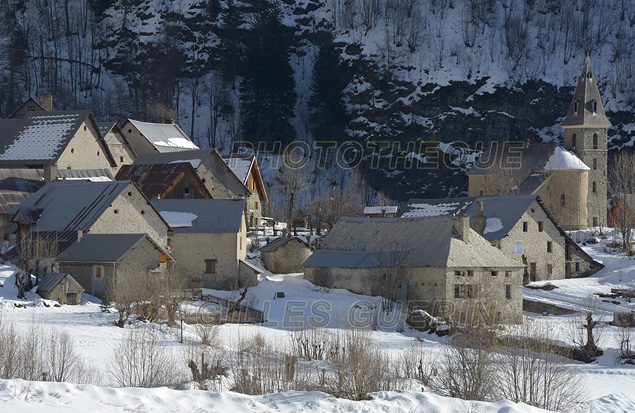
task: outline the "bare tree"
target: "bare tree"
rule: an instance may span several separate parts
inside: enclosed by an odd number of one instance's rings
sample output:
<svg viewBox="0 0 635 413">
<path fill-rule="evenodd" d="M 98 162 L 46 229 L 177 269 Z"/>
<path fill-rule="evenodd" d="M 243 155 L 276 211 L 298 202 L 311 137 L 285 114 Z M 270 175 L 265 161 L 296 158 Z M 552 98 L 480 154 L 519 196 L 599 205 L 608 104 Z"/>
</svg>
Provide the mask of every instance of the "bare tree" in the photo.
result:
<svg viewBox="0 0 635 413">
<path fill-rule="evenodd" d="M 382 309 L 387 312 L 392 311 L 403 279 L 405 270 L 404 261 L 408 254 L 403 244 L 397 242 L 388 245 L 385 251 L 376 253 L 376 261 L 372 270 L 377 293 L 381 296 Z"/>
<path fill-rule="evenodd" d="M 33 287 L 31 279 L 31 274 L 36 276 L 36 286 L 47 271 L 51 271 L 54 261 L 58 254 L 58 244 L 56 236 L 32 231 L 30 231 L 21 238 L 17 245 L 17 251 L 20 258 L 20 269 L 15 277 L 15 284 L 18 289 L 18 298 L 25 298 L 24 293 Z"/>
<path fill-rule="evenodd" d="M 576 354 L 577 358 L 586 363 L 594 362 L 597 356 L 604 353 L 599 348 L 599 344 L 601 340 L 601 331 L 597 328 L 600 324 L 602 320 L 596 316 L 596 299 L 591 296 L 586 298 L 583 304 L 585 310 L 578 315 L 570 326 L 571 330 L 571 339 L 576 347 Z"/>
<path fill-rule="evenodd" d="M 628 255 L 632 255 L 632 248 L 631 241 L 633 228 L 635 220 L 635 210 L 632 209 L 631 202 L 635 196 L 635 154 L 621 151 L 614 156 L 609 168 L 609 187 L 612 194 L 614 195 L 616 204 L 614 220 L 622 236 L 622 247 L 624 252 Z"/>
<path fill-rule="evenodd" d="M 302 191 L 308 187 L 310 182 L 308 168 L 295 166 L 294 162 L 285 162 L 284 166 L 279 171 L 276 179 L 283 193 L 285 200 L 286 207 L 285 210 L 285 216 L 287 223 L 286 233 L 289 234 L 293 219 L 297 199 Z"/>
</svg>

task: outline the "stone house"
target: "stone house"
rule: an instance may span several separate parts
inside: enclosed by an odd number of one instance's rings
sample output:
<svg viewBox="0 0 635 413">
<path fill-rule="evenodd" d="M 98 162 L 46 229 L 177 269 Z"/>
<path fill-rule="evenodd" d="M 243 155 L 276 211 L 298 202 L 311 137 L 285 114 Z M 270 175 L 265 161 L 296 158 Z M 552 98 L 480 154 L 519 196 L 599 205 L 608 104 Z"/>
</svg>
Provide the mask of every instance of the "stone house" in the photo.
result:
<svg viewBox="0 0 635 413">
<path fill-rule="evenodd" d="M 224 157 L 223 159 L 235 175 L 250 191 L 246 198 L 247 202 L 247 218 L 249 227 L 256 227 L 261 226 L 262 208 L 263 203 L 268 201 L 266 190 L 260 171 L 257 160 L 255 156 L 247 157 Z"/>
<path fill-rule="evenodd" d="M 169 254 L 149 237 L 145 234 L 87 234 L 79 237 L 77 241 L 64 250 L 57 259 L 57 270 L 70 273 L 89 294 L 99 297 L 103 297 L 108 288 L 125 279 L 130 285 L 141 286 L 147 283 L 158 282 L 160 274 L 168 266 L 175 262 Z"/>
<path fill-rule="evenodd" d="M 81 304 L 81 295 L 85 290 L 69 273 L 46 273 L 37 286 L 37 292 L 42 298 L 55 301 L 63 305 L 77 305 Z"/>
<path fill-rule="evenodd" d="M 191 165 L 191 163 L 184 163 L 154 164 L 134 165 L 123 165 L 116 176 L 116 180 L 130 180 L 134 182 L 144 194 L 147 197 L 151 199 L 212 199 L 211 195 Z"/>
<path fill-rule="evenodd" d="M 134 165 L 176 163 L 181 162 L 190 163 L 214 199 L 246 199 L 245 210 L 248 225 L 260 225 L 260 221 L 262 206 L 262 199 L 266 199 L 266 193 L 255 195 L 236 174 L 225 161 L 220 153 L 215 149 L 202 149 L 195 150 L 147 155 L 141 155 L 135 160 Z M 255 168 L 246 176 L 259 176 L 259 170 L 254 162 Z M 256 179 L 256 188 L 265 189 L 261 179 Z M 252 182 L 250 177 L 248 183 Z"/>
<path fill-rule="evenodd" d="M 117 165 L 108 146 L 100 134 L 98 125 L 90 111 L 47 111 L 41 112 L 35 111 L 27 114 L 21 119 L 6 119 L 0 120 L 0 166 L 7 167 L 19 167 L 42 168 L 53 171 L 59 169 L 97 169 L 116 168 Z M 49 181 L 53 179 L 45 173 L 45 180 Z"/>
<path fill-rule="evenodd" d="M 104 140 L 117 164 L 117 167 L 113 169 L 113 174 L 116 174 L 122 165 L 129 165 L 133 163 L 136 155 L 132 147 L 121 131 L 121 129 L 116 122 L 97 122 L 101 134 Z"/>
<path fill-rule="evenodd" d="M 499 195 L 538 195 L 563 228 L 568 230 L 602 226 L 606 226 L 607 184 L 607 131 L 611 125 L 604 112 L 600 94 L 588 55 L 568 111 L 561 125 L 564 130 L 563 148 L 550 142 L 545 144 L 516 142 L 492 143 L 483 153 L 469 171 L 468 196 Z"/>
<path fill-rule="evenodd" d="M 266 269 L 274 273 L 295 273 L 302 272 L 301 266 L 312 253 L 311 247 L 304 241 L 297 237 L 279 237 L 260 248 L 260 256 Z"/>
<path fill-rule="evenodd" d="M 39 233 L 55 240 L 60 254 L 84 234 L 146 234 L 164 250 L 168 250 L 168 236 L 171 232 L 170 227 L 147 199 L 131 181 L 92 182 L 79 180 L 55 181 L 46 185 L 6 213 L 13 224 L 9 232 L 11 240 L 15 243 L 28 233 Z"/>
<path fill-rule="evenodd" d="M 51 97 L 49 109 L 45 109 L 41 104 L 31 97 L 29 97 L 25 102 L 12 113 L 9 117 L 9 119 L 22 119 L 28 114 L 32 112 L 42 112 L 46 110 L 52 110 L 52 97 Z M 39 98 L 46 103 L 49 102 L 44 94 Z"/>
<path fill-rule="evenodd" d="M 472 325 L 502 323 L 507 324 L 522 323 L 522 270 L 525 266 L 502 252 L 469 227 L 469 217 L 465 215 L 417 219 L 395 218 L 342 218 L 326 236 L 322 243 L 322 249 L 316 251 L 304 262 L 305 279 L 317 285 L 332 288 L 344 288 L 359 294 L 382 296 L 407 302 L 410 309 L 422 309 L 435 316 L 442 317 L 455 323 Z"/>
<path fill-rule="evenodd" d="M 156 199 L 151 202 L 170 225 L 175 233 L 170 238 L 170 243 L 178 271 L 187 275 L 191 287 L 199 287 L 225 289 L 234 289 L 241 286 L 252 286 L 260 281 L 261 270 L 255 271 L 246 262 L 246 222 L 244 212 L 245 200 L 190 199 L 186 200 L 172 199 Z"/>
<path fill-rule="evenodd" d="M 471 217 L 471 225 L 474 230 L 496 247 L 508 255 L 527 265 L 523 277 L 523 283 L 546 280 L 552 280 L 588 276 L 604 267 L 581 249 L 564 231 L 539 197 L 535 195 L 513 196 L 499 196 L 435 199 L 410 199 L 404 209 L 401 217 L 408 218 L 450 215 L 463 213 Z"/>
<path fill-rule="evenodd" d="M 187 150 L 199 149 L 182 130 L 176 123 L 155 123 L 145 122 L 129 119 L 121 126 L 121 131 L 124 137 L 131 146 L 136 155 L 172 152 Z"/>
</svg>

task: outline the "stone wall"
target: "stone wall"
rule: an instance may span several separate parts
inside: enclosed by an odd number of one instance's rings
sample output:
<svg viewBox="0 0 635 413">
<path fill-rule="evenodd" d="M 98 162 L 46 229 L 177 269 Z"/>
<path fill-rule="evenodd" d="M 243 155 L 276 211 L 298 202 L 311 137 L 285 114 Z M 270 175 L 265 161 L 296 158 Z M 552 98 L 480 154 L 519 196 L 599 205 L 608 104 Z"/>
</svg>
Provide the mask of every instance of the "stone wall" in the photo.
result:
<svg viewBox="0 0 635 413">
<path fill-rule="evenodd" d="M 302 272 L 301 264 L 312 254 L 311 248 L 306 246 L 302 241 L 296 239 L 292 239 L 284 245 L 273 251 L 265 251 L 261 252 L 261 258 L 266 268 L 273 273 L 280 273 L 284 274 L 289 273 L 297 273 Z"/>
<path fill-rule="evenodd" d="M 96 131 L 91 123 L 87 122 L 83 122 L 76 133 L 62 153 L 59 158 L 57 164 L 58 169 L 111 169 L 110 162 L 104 153 L 104 150 L 97 140 L 97 136 L 100 136 L 98 131 Z"/>
</svg>

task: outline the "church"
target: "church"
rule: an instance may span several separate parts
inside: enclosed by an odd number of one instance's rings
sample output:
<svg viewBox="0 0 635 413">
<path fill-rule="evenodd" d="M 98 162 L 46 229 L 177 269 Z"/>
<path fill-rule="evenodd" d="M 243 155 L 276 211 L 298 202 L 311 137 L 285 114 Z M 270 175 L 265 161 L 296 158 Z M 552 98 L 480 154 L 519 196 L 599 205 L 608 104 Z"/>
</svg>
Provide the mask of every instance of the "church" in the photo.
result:
<svg viewBox="0 0 635 413">
<path fill-rule="evenodd" d="M 468 173 L 468 196 L 505 195 L 538 195 L 563 228 L 569 230 L 606 226 L 607 204 L 607 132 L 611 125 L 604 111 L 594 72 L 588 55 L 587 57 L 567 114 L 560 126 L 564 129 L 564 144 L 519 142 L 508 145 L 494 142 L 482 152 L 480 157 Z"/>
</svg>

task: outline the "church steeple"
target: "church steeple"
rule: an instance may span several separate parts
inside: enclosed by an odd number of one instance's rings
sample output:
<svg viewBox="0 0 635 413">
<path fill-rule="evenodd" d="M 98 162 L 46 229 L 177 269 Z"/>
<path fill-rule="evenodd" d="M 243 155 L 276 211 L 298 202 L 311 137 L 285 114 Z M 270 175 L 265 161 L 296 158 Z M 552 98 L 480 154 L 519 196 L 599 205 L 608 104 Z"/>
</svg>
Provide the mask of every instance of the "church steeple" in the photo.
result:
<svg viewBox="0 0 635 413">
<path fill-rule="evenodd" d="M 582 128 L 586 127 L 595 128 L 607 128 L 612 125 L 606 116 L 604 111 L 595 75 L 591 66 L 590 58 L 587 54 L 582 72 L 579 78 L 577 86 L 567 114 L 561 125 L 562 128 Z"/>
</svg>

